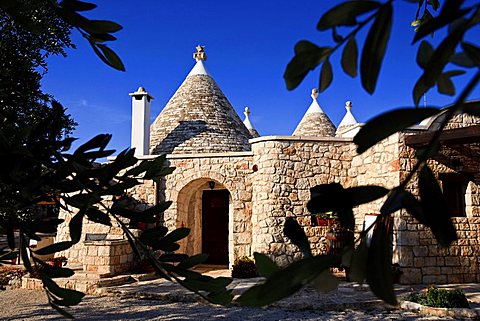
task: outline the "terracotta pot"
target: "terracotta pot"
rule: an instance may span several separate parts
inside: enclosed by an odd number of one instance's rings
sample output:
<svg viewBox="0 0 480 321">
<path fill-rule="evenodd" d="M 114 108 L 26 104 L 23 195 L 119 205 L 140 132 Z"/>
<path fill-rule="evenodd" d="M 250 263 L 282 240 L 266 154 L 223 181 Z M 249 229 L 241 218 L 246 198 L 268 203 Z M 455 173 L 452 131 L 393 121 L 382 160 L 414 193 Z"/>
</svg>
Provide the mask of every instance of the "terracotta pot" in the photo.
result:
<svg viewBox="0 0 480 321">
<path fill-rule="evenodd" d="M 334 224 L 335 220 L 336 219 L 330 218 L 326 218 L 316 217 L 317 222 L 317 226 L 332 226 Z"/>
</svg>

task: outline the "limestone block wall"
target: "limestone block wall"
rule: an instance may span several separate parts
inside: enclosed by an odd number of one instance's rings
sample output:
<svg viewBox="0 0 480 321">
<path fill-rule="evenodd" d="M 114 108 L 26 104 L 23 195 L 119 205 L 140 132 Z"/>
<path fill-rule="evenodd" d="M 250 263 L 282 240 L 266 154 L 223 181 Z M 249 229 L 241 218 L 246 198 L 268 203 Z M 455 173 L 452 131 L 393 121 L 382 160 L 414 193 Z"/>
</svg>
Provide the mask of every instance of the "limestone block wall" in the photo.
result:
<svg viewBox="0 0 480 321">
<path fill-rule="evenodd" d="M 400 265 L 405 273 L 402 277 L 402 283 L 418 283 L 431 284 L 473 282 L 480 282 L 479 266 L 480 262 L 480 212 L 479 208 L 480 198 L 478 180 L 469 182 L 465 197 L 466 205 L 466 217 L 453 217 L 452 221 L 456 229 L 459 240 L 453 243 L 451 247 L 446 249 L 440 247 L 429 230 L 419 223 L 404 211 L 399 214 L 395 224 L 394 246 L 395 244 L 394 258 Z M 400 178 L 404 179 L 414 164 L 413 149 L 401 143 L 400 148 L 400 159 L 401 165 Z M 430 161 L 429 165 L 435 175 L 453 172 L 453 170 L 435 161 Z M 416 179 L 407 187 L 413 195 L 419 196 L 417 180 Z"/>
<path fill-rule="evenodd" d="M 156 183 L 150 180 L 140 180 L 141 184 L 136 186 L 128 191 L 128 195 L 132 197 L 136 201 L 135 208 L 137 210 L 144 210 L 156 204 L 161 201 L 165 201 L 162 197 L 158 192 L 159 187 L 156 184 Z"/>
<path fill-rule="evenodd" d="M 67 250 L 55 254 L 56 257 L 63 256 L 67 257 L 69 263 L 84 263 L 85 258 L 88 253 L 84 244 L 86 239 L 86 234 L 107 234 L 108 240 L 119 240 L 124 238 L 122 229 L 118 223 L 112 220 L 112 226 L 108 226 L 92 222 L 85 218 L 83 220 L 82 232 L 80 241 Z M 55 238 L 55 243 L 65 241 L 71 241 L 70 235 L 69 224 L 72 218 L 76 213 L 76 209 L 68 207 L 71 211 L 71 213 L 61 208 L 59 215 L 59 219 L 65 219 L 63 223 L 59 225 L 56 237 Z"/>
<path fill-rule="evenodd" d="M 311 249 L 313 255 L 318 255 L 325 254 L 327 250 L 327 240 L 326 236 L 330 229 L 330 227 L 326 226 L 308 226 L 308 222 L 304 229 L 305 233 L 309 240 Z"/>
<path fill-rule="evenodd" d="M 164 187 L 159 194 L 159 198 L 169 200 L 173 202 L 171 206 L 164 214 L 164 223 L 170 230 L 182 226 L 191 228 L 190 236 L 182 243 L 182 250 L 191 255 L 201 253 L 201 237 L 202 233 L 201 216 L 201 199 L 202 191 L 210 189 L 209 182 L 213 181 L 216 189 L 227 189 L 230 195 L 229 204 L 229 224 L 228 228 L 229 246 L 229 261 L 231 266 L 235 259 L 242 256 L 251 256 L 252 232 L 251 218 L 252 214 L 252 184 L 251 177 L 254 172 L 253 163 L 253 157 L 251 152 L 231 152 L 227 153 L 198 154 L 188 155 L 169 155 L 167 159 L 175 169 L 173 173 L 167 176 Z"/>
<path fill-rule="evenodd" d="M 440 248 L 429 230 L 425 228 L 403 210 L 393 214 L 394 219 L 392 240 L 393 248 L 393 262 L 400 265 L 404 273 L 401 279 L 402 283 L 440 283 L 475 282 L 479 281 L 479 257 L 480 247 L 479 237 L 480 201 L 479 188 L 475 180 L 469 183 L 465 197 L 467 217 L 458 217 L 452 218 L 460 239 L 448 249 Z M 399 133 L 393 135 L 374 146 L 364 153 L 353 157 L 350 175 L 356 175 L 358 185 L 371 184 L 376 184 L 390 188 L 396 186 L 405 179 L 415 162 L 415 150 L 406 146 L 403 142 L 403 134 Z M 356 221 L 358 230 L 362 229 L 365 213 L 379 213 L 384 198 L 377 201 L 359 206 L 356 212 Z M 453 170 L 435 161 L 431 161 L 429 165 L 437 176 L 441 173 L 453 172 Z M 463 121 L 466 115 L 457 115 L 448 128 L 464 127 Z M 415 177 L 413 181 L 408 187 L 409 191 L 418 196 L 418 182 Z"/>
<path fill-rule="evenodd" d="M 355 184 L 355 178 L 348 175 L 352 158 L 355 153 L 355 147 L 351 139 L 339 138 L 302 138 L 275 136 L 252 139 L 253 163 L 258 170 L 252 175 L 253 192 L 252 201 L 253 206 L 252 223 L 252 251 L 270 254 L 280 265 L 285 265 L 301 257 L 300 251 L 284 236 L 283 228 L 286 217 L 295 217 L 305 229 L 315 247 L 322 247 L 316 243 L 322 235 L 321 227 L 310 227 L 311 215 L 305 207 L 310 197 L 310 188 L 319 184 L 337 182 L 345 186 L 351 186 Z"/>
<path fill-rule="evenodd" d="M 467 127 L 473 124 L 480 124 L 480 117 L 473 116 L 463 113 L 459 113 L 454 115 L 448 123 L 444 129 L 450 129 Z M 429 130 L 434 130 L 438 129 L 440 125 L 444 118 L 442 115 L 438 117 L 434 117 L 422 122 L 422 124 L 429 127 Z"/>
<path fill-rule="evenodd" d="M 354 156 L 352 160 L 351 167 L 348 172 L 348 176 L 356 178 L 356 183 L 358 186 L 369 185 L 378 185 L 389 189 L 399 185 L 399 172 L 400 168 L 399 153 L 399 134 L 393 134 L 372 147 L 363 153 L 359 155 Z M 385 198 L 383 198 L 367 204 L 363 204 L 354 210 L 356 221 L 357 230 L 361 231 L 363 228 L 363 223 L 365 218 L 365 214 L 378 214 Z"/>
<path fill-rule="evenodd" d="M 87 241 L 83 242 L 83 247 L 82 252 L 83 256 L 82 263 L 83 270 L 87 272 L 94 272 L 99 274 L 102 276 L 109 276 L 118 274 L 129 270 L 133 267 L 135 258 L 134 253 L 127 239 L 120 239 L 116 240 L 112 239 L 113 240 L 93 241 Z"/>
</svg>

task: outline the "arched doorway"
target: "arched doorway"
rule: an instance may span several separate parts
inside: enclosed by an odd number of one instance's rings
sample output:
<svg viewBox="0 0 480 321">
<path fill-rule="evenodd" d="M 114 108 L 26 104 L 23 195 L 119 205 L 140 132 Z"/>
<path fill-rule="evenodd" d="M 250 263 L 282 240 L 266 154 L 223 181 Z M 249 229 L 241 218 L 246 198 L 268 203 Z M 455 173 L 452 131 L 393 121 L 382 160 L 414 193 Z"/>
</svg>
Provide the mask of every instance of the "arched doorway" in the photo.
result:
<svg viewBox="0 0 480 321">
<path fill-rule="evenodd" d="M 210 254 L 206 264 L 225 265 L 229 264 L 229 235 L 232 222 L 231 214 L 231 195 L 224 185 L 219 182 L 206 178 L 201 178 L 192 181 L 185 185 L 178 194 L 177 204 L 176 227 L 188 227 L 191 231 L 187 239 L 180 242 L 181 246 L 179 252 L 191 255 L 202 253 Z"/>
<path fill-rule="evenodd" d="M 208 260 L 206 263 L 228 265 L 228 238 L 229 206 L 229 192 L 225 189 L 216 190 L 215 188 L 211 190 L 204 190 L 202 194 L 202 253 L 210 254 Z"/>
</svg>

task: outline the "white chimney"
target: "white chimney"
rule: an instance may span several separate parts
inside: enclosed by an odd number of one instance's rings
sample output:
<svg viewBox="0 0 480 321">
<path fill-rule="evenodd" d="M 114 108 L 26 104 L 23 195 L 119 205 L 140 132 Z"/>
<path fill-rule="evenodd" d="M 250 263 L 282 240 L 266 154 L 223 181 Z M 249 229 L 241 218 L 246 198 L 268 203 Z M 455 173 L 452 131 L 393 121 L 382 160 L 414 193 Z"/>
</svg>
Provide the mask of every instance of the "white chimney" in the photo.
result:
<svg viewBox="0 0 480 321">
<path fill-rule="evenodd" d="M 154 98 L 146 92 L 143 87 L 139 87 L 137 91 L 128 95 L 132 97 L 132 120 L 131 143 L 131 148 L 135 148 L 135 156 L 149 155 L 150 135 L 150 101 Z"/>
</svg>

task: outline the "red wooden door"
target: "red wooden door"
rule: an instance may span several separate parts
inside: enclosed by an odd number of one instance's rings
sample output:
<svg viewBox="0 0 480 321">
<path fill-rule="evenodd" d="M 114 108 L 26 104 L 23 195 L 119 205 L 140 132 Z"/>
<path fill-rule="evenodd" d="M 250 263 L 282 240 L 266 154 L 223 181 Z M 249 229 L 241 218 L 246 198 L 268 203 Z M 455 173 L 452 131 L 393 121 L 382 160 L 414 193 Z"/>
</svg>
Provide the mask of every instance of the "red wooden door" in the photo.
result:
<svg viewBox="0 0 480 321">
<path fill-rule="evenodd" d="M 229 199 L 229 194 L 228 190 L 204 190 L 202 197 L 202 253 L 206 253 L 209 254 L 209 258 L 205 263 L 214 264 L 228 264 L 228 221 Z"/>
</svg>

